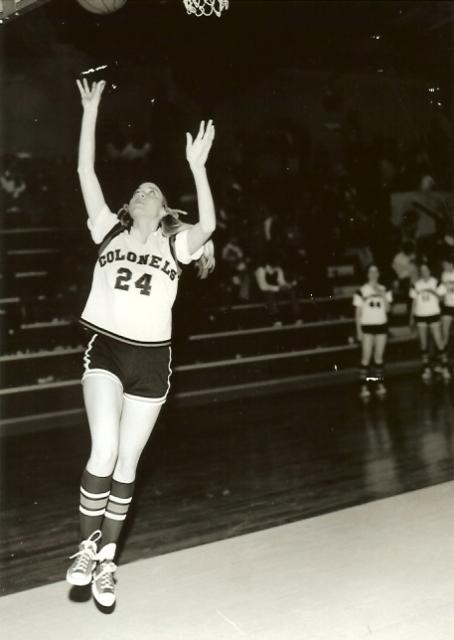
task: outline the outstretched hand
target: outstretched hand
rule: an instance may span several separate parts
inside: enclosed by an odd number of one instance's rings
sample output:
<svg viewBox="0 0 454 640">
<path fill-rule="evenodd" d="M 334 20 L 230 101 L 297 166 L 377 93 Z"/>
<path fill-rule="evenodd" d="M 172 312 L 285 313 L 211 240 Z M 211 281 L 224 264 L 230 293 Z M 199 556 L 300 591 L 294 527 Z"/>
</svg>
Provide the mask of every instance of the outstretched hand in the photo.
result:
<svg viewBox="0 0 454 640">
<path fill-rule="evenodd" d="M 186 157 L 192 171 L 196 171 L 204 168 L 215 136 L 215 128 L 212 120 L 209 120 L 206 126 L 204 120 L 200 124 L 199 131 L 195 140 L 190 133 L 186 133 L 187 144 L 186 145 Z"/>
<path fill-rule="evenodd" d="M 106 83 L 104 80 L 97 82 L 93 82 L 90 89 L 89 83 L 85 77 L 83 80 L 77 80 L 76 82 L 80 92 L 82 105 L 84 109 L 91 108 L 97 108 L 99 105 L 103 91 L 105 87 Z"/>
</svg>

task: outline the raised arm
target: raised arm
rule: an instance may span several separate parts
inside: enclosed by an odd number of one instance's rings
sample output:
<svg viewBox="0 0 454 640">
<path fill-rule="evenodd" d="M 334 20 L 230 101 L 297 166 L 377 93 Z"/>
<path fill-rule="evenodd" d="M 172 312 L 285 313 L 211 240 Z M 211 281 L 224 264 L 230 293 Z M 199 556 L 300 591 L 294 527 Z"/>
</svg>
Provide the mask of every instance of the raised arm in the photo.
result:
<svg viewBox="0 0 454 640">
<path fill-rule="evenodd" d="M 95 171 L 95 135 L 97 116 L 102 93 L 105 86 L 105 81 L 93 82 L 90 88 L 86 78 L 82 81 L 77 80 L 77 84 L 81 95 L 83 110 L 78 159 L 78 173 L 85 205 L 89 218 L 94 221 L 105 205 L 105 200 L 97 177 Z"/>
<path fill-rule="evenodd" d="M 205 165 L 214 139 L 215 133 L 213 122 L 210 120 L 205 129 L 205 122 L 201 122 L 197 137 L 193 140 L 191 134 L 187 132 L 186 156 L 195 181 L 198 202 L 199 220 L 188 232 L 188 245 L 189 253 L 193 254 L 208 241 L 215 229 L 216 225 L 215 209 L 212 195 L 208 179 Z"/>
</svg>

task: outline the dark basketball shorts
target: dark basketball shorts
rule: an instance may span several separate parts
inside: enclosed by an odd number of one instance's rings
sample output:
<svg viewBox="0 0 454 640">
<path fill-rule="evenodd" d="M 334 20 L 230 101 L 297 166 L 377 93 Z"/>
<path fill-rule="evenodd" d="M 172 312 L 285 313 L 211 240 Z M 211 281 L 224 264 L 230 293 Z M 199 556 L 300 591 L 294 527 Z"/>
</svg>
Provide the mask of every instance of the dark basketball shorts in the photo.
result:
<svg viewBox="0 0 454 640">
<path fill-rule="evenodd" d="M 388 324 L 386 323 L 387 324 L 367 325 L 361 325 L 361 330 L 363 334 L 378 335 L 387 334 L 388 332 Z"/>
<path fill-rule="evenodd" d="M 454 317 L 454 307 L 450 306 L 443 306 L 442 309 L 442 315 L 445 316 L 449 316 Z"/>
<path fill-rule="evenodd" d="M 156 404 L 164 404 L 170 387 L 171 365 L 171 346 L 145 347 L 127 344 L 99 333 L 94 333 L 87 346 L 84 356 L 84 372 L 82 378 L 82 383 L 90 376 L 106 376 L 111 378 L 121 385 L 124 397 L 140 400 Z"/>
<path fill-rule="evenodd" d="M 416 324 L 421 325 L 429 325 L 427 326 L 440 322 L 441 316 L 441 314 L 434 314 L 436 315 L 426 316 L 416 316 L 414 317 Z"/>
</svg>

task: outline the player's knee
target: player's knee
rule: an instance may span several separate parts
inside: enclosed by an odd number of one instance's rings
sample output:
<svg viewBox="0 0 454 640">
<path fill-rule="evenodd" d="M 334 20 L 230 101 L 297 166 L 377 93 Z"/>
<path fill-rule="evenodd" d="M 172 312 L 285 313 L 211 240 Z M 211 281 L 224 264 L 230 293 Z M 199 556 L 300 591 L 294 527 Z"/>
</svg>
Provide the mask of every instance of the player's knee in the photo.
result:
<svg viewBox="0 0 454 640">
<path fill-rule="evenodd" d="M 119 456 L 116 462 L 114 471 L 114 475 L 115 479 L 121 482 L 128 483 L 133 482 L 135 478 L 138 461 L 137 457 L 123 456 Z"/>
<path fill-rule="evenodd" d="M 113 445 L 105 445 L 102 447 L 93 447 L 87 467 L 91 472 L 101 476 L 110 475 L 114 470 L 118 455 L 118 449 Z"/>
</svg>

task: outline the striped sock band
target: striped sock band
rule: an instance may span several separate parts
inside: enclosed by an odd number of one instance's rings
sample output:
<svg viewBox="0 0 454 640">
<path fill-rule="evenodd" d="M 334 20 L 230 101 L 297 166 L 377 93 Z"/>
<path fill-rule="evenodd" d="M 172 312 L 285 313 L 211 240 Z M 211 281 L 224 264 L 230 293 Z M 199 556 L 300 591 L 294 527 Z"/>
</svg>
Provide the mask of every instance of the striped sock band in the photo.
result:
<svg viewBox="0 0 454 640">
<path fill-rule="evenodd" d="M 429 354 L 427 350 L 422 350 L 421 352 L 421 356 L 422 366 L 424 370 L 430 366 L 430 361 Z"/>
<path fill-rule="evenodd" d="M 377 382 L 382 384 L 384 380 L 384 364 L 382 363 L 376 363 L 376 361 L 374 365 L 376 380 L 377 378 Z"/>
<path fill-rule="evenodd" d="M 79 518 L 80 522 L 81 538 L 86 539 L 96 530 L 101 528 L 101 526 L 109 496 L 112 479 L 112 475 L 106 476 L 97 476 L 89 472 L 86 468 L 82 475 L 80 490 Z"/>
<path fill-rule="evenodd" d="M 112 482 L 110 495 L 107 503 L 105 515 L 102 526 L 102 542 L 103 546 L 112 543 L 117 543 L 119 537 L 130 506 L 132 499 L 134 488 L 134 482 L 130 483 L 123 483 L 113 479 Z"/>
</svg>

